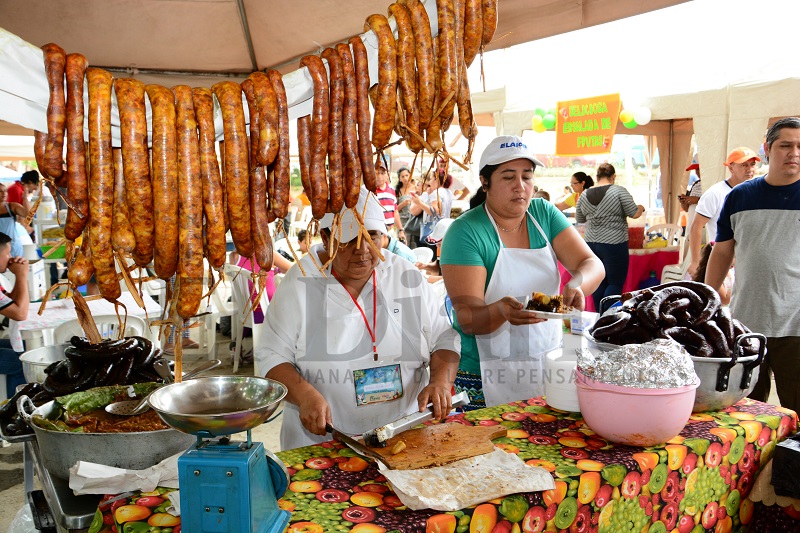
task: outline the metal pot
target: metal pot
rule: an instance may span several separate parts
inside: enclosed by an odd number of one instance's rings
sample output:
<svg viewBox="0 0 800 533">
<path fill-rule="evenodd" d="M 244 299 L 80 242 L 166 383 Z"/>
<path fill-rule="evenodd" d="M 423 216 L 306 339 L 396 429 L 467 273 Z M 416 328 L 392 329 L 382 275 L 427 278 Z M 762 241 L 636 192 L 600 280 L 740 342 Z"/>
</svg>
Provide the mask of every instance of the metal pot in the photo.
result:
<svg viewBox="0 0 800 533">
<path fill-rule="evenodd" d="M 31 415 L 39 415 L 45 418 L 51 418 L 57 416 L 55 402 L 51 401 L 36 408 L 28 397 L 20 397 L 17 408 L 35 432 L 44 467 L 51 475 L 65 480 L 69 480 L 69 469 L 79 461 L 86 461 L 120 468 L 137 470 L 150 467 L 169 457 L 187 449 L 195 443 L 195 437 L 173 429 L 145 432 L 117 433 L 73 433 L 52 431 L 41 428 L 32 422 Z"/>
<path fill-rule="evenodd" d="M 71 344 L 61 344 L 57 345 L 40 347 L 23 353 L 20 357 L 22 364 L 24 377 L 28 383 L 42 383 L 46 377 L 44 371 L 50 364 L 61 360 L 66 359 L 65 350 Z"/>
<path fill-rule="evenodd" d="M 738 336 L 735 343 L 732 356 L 728 358 L 708 358 L 692 356 L 696 373 L 702 382 L 696 392 L 693 412 L 719 411 L 734 404 L 749 394 L 754 388 L 759 376 L 759 367 L 766 352 L 766 338 L 761 333 L 749 333 Z M 753 338 L 759 340 L 759 351 L 757 355 L 744 356 L 741 345 L 743 341 Z"/>
</svg>

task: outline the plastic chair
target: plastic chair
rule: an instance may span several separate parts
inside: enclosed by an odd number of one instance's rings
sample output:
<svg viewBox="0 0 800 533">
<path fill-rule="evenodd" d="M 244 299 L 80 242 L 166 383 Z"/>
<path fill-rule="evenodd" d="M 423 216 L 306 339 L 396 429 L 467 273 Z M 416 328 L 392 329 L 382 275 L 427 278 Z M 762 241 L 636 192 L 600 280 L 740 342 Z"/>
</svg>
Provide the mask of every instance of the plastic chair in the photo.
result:
<svg viewBox="0 0 800 533">
<path fill-rule="evenodd" d="M 645 242 L 649 239 L 651 235 L 659 233 L 664 237 L 668 244 L 668 246 L 677 246 L 680 242 L 680 238 L 682 235 L 683 228 L 677 224 L 667 223 L 655 225 L 647 229 L 645 236 Z"/>
<path fill-rule="evenodd" d="M 418 247 L 412 250 L 416 257 L 418 262 L 426 263 L 430 263 L 433 259 L 433 249 L 426 247 Z"/>
<path fill-rule="evenodd" d="M 60 344 L 68 342 L 74 336 L 85 337 L 85 333 L 77 318 L 68 321 L 56 327 L 53 334 L 55 344 Z M 118 337 L 118 330 L 120 326 L 120 321 L 116 315 L 97 315 L 93 317 L 101 336 L 105 339 L 110 338 L 114 339 Z M 125 329 L 124 336 L 146 336 L 148 329 L 145 320 L 139 317 L 129 315 L 127 318 L 121 317 L 125 324 Z"/>
<path fill-rule="evenodd" d="M 300 212 L 299 217 L 295 220 L 292 221 L 289 232 L 290 236 L 296 236 L 300 229 L 307 229 L 312 217 L 312 211 L 310 206 L 304 206 Z"/>
<path fill-rule="evenodd" d="M 232 313 L 231 318 L 231 335 L 234 342 L 234 351 L 232 355 L 233 373 L 237 373 L 241 354 L 244 328 L 249 327 L 252 332 L 252 341 L 254 350 L 257 345 L 261 328 L 261 324 L 254 323 L 251 296 L 252 292 L 248 283 L 252 278 L 251 271 L 232 264 L 225 264 L 225 274 L 231 286 Z M 268 305 L 268 301 L 265 292 L 260 299 L 259 305 L 265 315 Z M 256 368 L 255 374 L 259 375 Z"/>
</svg>

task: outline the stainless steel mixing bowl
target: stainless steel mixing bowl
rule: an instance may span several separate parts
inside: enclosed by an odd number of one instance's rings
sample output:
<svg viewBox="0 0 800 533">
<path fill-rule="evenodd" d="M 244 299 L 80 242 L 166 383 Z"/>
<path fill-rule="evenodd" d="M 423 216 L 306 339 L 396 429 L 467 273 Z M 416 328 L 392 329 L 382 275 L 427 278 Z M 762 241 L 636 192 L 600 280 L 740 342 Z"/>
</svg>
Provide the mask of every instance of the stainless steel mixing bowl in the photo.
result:
<svg viewBox="0 0 800 533">
<path fill-rule="evenodd" d="M 259 425 L 268 419 L 276 410 L 288 391 L 281 382 L 259 377 L 216 376 L 195 379 L 162 387 L 150 396 L 149 403 L 167 425 L 186 433 L 196 435 L 201 431 L 207 432 L 212 436 L 221 436 L 245 431 Z"/>
</svg>

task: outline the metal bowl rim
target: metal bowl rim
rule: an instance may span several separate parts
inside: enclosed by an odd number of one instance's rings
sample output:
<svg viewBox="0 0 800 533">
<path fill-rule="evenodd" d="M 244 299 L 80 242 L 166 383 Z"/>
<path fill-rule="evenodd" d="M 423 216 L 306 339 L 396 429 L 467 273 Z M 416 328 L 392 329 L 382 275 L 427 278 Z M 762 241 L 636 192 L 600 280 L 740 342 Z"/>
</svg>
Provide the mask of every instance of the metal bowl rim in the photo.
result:
<svg viewBox="0 0 800 533">
<path fill-rule="evenodd" d="M 256 412 L 263 409 L 268 408 L 282 401 L 288 393 L 288 389 L 285 384 L 275 380 L 253 376 L 207 376 L 209 377 L 197 378 L 184 382 L 169 384 L 159 388 L 152 393 L 148 401 L 152 409 L 161 414 L 169 415 L 178 417 L 199 416 L 215 417 L 235 414 L 239 413 Z M 268 381 L 280 385 L 283 390 L 279 398 L 268 404 L 244 410 L 207 414 L 180 413 L 163 409 L 155 406 L 153 400 L 160 395 L 167 394 L 161 392 L 173 386 L 180 386 L 184 383 L 193 382 L 198 382 L 214 380 L 230 381 L 241 380 L 249 380 L 254 379 Z"/>
</svg>

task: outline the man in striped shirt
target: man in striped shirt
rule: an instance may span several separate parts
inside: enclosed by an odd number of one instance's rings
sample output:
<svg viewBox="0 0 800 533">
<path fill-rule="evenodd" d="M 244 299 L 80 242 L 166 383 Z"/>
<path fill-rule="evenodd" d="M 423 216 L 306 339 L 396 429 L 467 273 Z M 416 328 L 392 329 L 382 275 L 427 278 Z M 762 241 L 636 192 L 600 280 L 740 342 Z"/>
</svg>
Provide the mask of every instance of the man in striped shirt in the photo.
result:
<svg viewBox="0 0 800 533">
<path fill-rule="evenodd" d="M 776 121 L 767 132 L 764 149 L 768 157 L 769 169 L 767 174 L 737 185 L 726 197 L 718 217 L 716 237 L 706 271 L 705 282 L 716 289 L 721 287 L 735 257 L 736 265 L 736 280 L 732 293 L 731 314 L 753 331 L 763 334 L 767 339 L 767 352 L 760 366 L 757 383 L 749 397 L 764 402 L 769 399 L 772 373 L 782 407 L 800 411 L 800 309 L 797 304 L 800 299 L 800 240 L 797 235 L 800 224 L 800 118 L 788 117 Z"/>
<path fill-rule="evenodd" d="M 385 154 L 382 154 L 375 166 L 376 170 L 377 183 L 376 196 L 384 211 L 385 221 L 388 229 L 397 228 L 398 241 L 405 242 L 405 234 L 402 226 L 397 208 L 397 199 L 395 191 L 391 188 L 388 171 L 388 162 Z"/>
</svg>

